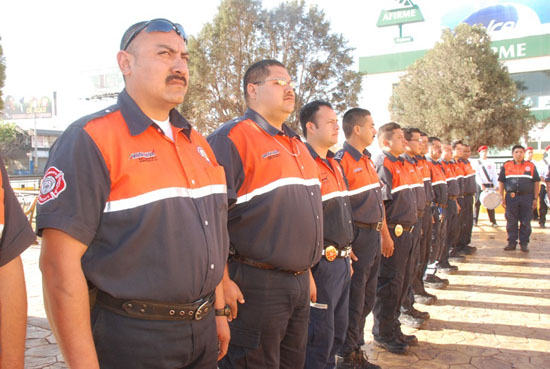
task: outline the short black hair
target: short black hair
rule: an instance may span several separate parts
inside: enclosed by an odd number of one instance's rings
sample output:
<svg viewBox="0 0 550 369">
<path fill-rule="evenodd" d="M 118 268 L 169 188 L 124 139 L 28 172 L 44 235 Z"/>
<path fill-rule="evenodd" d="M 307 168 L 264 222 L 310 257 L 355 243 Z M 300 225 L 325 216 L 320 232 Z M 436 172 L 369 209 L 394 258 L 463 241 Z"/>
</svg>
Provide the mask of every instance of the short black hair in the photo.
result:
<svg viewBox="0 0 550 369">
<path fill-rule="evenodd" d="M 398 129 L 401 129 L 401 127 L 398 123 L 392 122 L 390 122 L 383 125 L 378 129 L 378 133 L 379 139 L 388 140 L 390 140 L 393 136 L 393 132 Z"/>
<path fill-rule="evenodd" d="M 438 137 L 432 136 L 428 138 L 428 142 L 429 146 L 432 146 L 435 141 L 436 141 L 441 143 L 441 141 Z"/>
<path fill-rule="evenodd" d="M 406 127 L 408 128 L 403 128 L 404 136 L 407 141 L 411 140 L 413 136 L 413 133 L 419 133 L 421 136 L 421 132 L 418 128 L 410 127 Z"/>
<path fill-rule="evenodd" d="M 345 112 L 343 117 L 342 126 L 346 139 L 348 139 L 351 137 L 354 127 L 362 123 L 362 119 L 367 116 L 370 116 L 371 114 L 369 110 L 361 108 L 352 108 Z"/>
<path fill-rule="evenodd" d="M 124 50 L 125 45 L 127 49 L 131 45 L 127 45 L 129 38 L 136 35 L 134 35 L 137 30 L 145 25 L 148 21 L 141 21 L 139 22 L 134 24 L 127 29 L 123 35 L 123 36 L 120 43 L 120 50 Z"/>
<path fill-rule="evenodd" d="M 255 63 L 250 66 L 246 71 L 243 80 L 243 89 L 245 101 L 246 102 L 248 101 L 248 97 L 247 86 L 251 83 L 263 81 L 269 74 L 269 67 L 276 66 L 286 68 L 282 63 L 276 60 L 270 59 L 266 59 Z"/>
<path fill-rule="evenodd" d="M 519 144 L 517 144 L 513 146 L 512 149 L 512 153 L 517 149 L 519 149 L 517 148 L 524 150 L 525 152 L 525 147 Z"/>
<path fill-rule="evenodd" d="M 463 145 L 463 142 L 460 140 L 454 140 L 451 142 L 451 146 L 453 150 L 455 149 L 457 145 Z"/>
<path fill-rule="evenodd" d="M 425 131 L 420 131 L 420 135 L 423 137 L 428 137 L 427 133 L 423 132 Z"/>
<path fill-rule="evenodd" d="M 307 129 L 306 124 L 309 122 L 313 122 L 317 127 L 316 114 L 323 105 L 331 109 L 333 109 L 331 104 L 328 102 L 320 100 L 315 100 L 305 105 L 301 108 L 299 118 L 303 134 L 307 139 Z"/>
</svg>

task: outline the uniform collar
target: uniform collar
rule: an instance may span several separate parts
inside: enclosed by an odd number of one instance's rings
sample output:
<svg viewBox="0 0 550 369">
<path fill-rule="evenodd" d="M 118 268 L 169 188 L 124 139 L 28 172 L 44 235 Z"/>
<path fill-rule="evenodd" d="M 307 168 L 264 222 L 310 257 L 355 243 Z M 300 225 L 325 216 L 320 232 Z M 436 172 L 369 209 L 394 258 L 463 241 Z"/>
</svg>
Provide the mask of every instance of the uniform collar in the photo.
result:
<svg viewBox="0 0 550 369">
<path fill-rule="evenodd" d="M 359 161 L 363 156 L 367 156 L 370 160 L 371 156 L 371 153 L 365 148 L 362 153 L 360 152 L 354 147 L 346 141 L 343 146 L 343 150 L 347 152 L 351 155 L 354 160 Z"/>
<path fill-rule="evenodd" d="M 318 154 L 308 142 L 305 142 L 305 144 L 308 149 L 314 160 L 317 160 L 317 158 L 322 159 Z M 334 153 L 328 149 L 326 157 L 327 159 L 331 159 L 334 158 Z"/>
<path fill-rule="evenodd" d="M 396 162 L 398 161 L 403 162 L 403 158 L 401 157 L 396 157 L 389 152 L 384 150 L 383 153 L 391 162 Z"/>
<path fill-rule="evenodd" d="M 293 130 L 284 124 L 282 126 L 282 131 L 277 129 L 277 128 L 267 122 L 268 121 L 258 113 L 252 109 L 248 108 L 244 115 L 244 119 L 251 119 L 267 133 L 272 136 L 281 135 L 285 135 L 291 138 L 297 137 L 299 138 L 298 134 Z"/>
<path fill-rule="evenodd" d="M 415 164 L 417 163 L 417 159 L 415 157 L 411 157 L 409 154 L 405 153 L 400 156 L 405 160 L 406 160 L 410 163 Z"/>
<path fill-rule="evenodd" d="M 125 89 L 118 95 L 117 103 L 132 136 L 138 135 L 144 132 L 154 122 L 146 115 L 143 112 L 136 103 L 130 96 Z M 188 121 L 175 109 L 170 110 L 169 115 L 170 123 L 175 126 L 183 130 L 185 134 L 189 137 L 190 131 L 192 127 Z"/>
</svg>

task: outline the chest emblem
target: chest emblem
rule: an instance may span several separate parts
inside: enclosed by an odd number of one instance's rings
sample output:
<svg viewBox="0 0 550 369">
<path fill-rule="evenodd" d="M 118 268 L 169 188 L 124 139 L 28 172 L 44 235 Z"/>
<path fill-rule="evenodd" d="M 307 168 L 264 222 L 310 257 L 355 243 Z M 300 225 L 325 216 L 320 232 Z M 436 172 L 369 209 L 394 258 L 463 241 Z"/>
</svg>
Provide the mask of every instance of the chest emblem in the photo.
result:
<svg viewBox="0 0 550 369">
<path fill-rule="evenodd" d="M 130 160 L 138 160 L 139 162 L 152 161 L 158 160 L 154 150 L 146 152 L 135 152 L 130 154 L 128 158 Z"/>
<path fill-rule="evenodd" d="M 211 162 L 208 156 L 205 151 L 201 146 L 197 146 L 197 150 L 200 156 L 204 158 L 207 162 L 211 164 Z"/>
<path fill-rule="evenodd" d="M 270 159 L 276 157 L 280 155 L 280 151 L 276 149 L 275 150 L 269 151 L 263 154 L 262 153 L 262 158 L 265 159 Z"/>
</svg>

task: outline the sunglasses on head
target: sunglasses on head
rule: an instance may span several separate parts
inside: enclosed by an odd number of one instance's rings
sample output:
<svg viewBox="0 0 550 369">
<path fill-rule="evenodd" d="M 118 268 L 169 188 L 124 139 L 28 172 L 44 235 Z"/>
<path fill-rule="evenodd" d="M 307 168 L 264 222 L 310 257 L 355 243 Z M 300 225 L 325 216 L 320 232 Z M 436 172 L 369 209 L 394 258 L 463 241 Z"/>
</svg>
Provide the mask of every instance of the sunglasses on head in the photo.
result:
<svg viewBox="0 0 550 369">
<path fill-rule="evenodd" d="M 133 40 L 140 32 L 144 30 L 149 33 L 152 32 L 166 32 L 175 31 L 184 41 L 187 44 L 188 39 L 183 27 L 177 23 L 173 23 L 166 19 L 158 18 L 160 19 L 154 19 L 147 22 L 133 32 L 121 49 L 122 50 L 127 50 L 128 47 Z"/>
</svg>

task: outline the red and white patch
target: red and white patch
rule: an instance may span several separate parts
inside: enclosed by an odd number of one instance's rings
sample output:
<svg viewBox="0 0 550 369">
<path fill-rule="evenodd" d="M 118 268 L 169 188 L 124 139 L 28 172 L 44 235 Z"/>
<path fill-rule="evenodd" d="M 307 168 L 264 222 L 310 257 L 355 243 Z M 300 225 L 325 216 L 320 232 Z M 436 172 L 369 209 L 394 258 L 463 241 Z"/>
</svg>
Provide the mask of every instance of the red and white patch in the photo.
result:
<svg viewBox="0 0 550 369">
<path fill-rule="evenodd" d="M 60 193 L 66 189 L 66 183 L 64 177 L 64 173 L 55 167 L 51 166 L 46 172 L 42 180 L 40 191 L 37 202 L 41 205 L 45 203 L 58 197 Z"/>
</svg>

